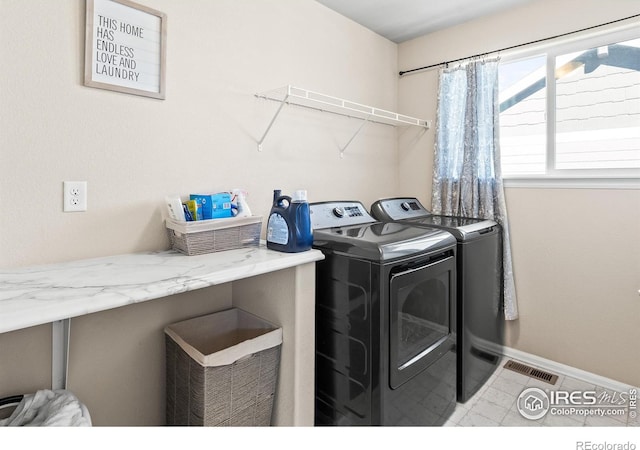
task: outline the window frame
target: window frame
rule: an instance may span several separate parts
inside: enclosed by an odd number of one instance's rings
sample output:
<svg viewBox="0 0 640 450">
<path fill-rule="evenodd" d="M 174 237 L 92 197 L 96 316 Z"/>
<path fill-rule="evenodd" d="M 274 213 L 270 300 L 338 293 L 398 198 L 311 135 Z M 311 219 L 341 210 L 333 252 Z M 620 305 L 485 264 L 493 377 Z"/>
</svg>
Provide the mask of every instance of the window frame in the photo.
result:
<svg viewBox="0 0 640 450">
<path fill-rule="evenodd" d="M 545 174 L 524 174 L 502 175 L 505 187 L 593 188 L 632 189 L 640 189 L 640 169 L 555 169 L 556 145 L 556 101 L 555 60 L 557 56 L 593 48 L 613 43 L 640 39 L 640 30 L 636 23 L 624 28 L 575 37 L 571 39 L 542 46 L 536 46 L 501 56 L 501 63 L 512 62 L 538 56 L 546 56 L 546 74 L 547 78 L 545 106 L 546 110 L 546 137 Z"/>
</svg>

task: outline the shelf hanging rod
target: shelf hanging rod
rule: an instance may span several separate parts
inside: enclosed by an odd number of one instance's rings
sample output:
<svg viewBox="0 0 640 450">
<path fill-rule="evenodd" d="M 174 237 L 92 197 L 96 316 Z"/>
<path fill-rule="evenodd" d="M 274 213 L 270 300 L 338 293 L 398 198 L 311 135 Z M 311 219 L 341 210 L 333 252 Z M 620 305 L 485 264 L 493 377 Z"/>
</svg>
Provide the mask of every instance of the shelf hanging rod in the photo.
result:
<svg viewBox="0 0 640 450">
<path fill-rule="evenodd" d="M 354 115 L 317 107 L 295 103 L 289 101 L 285 101 L 271 98 L 267 96 L 261 95 L 257 95 L 257 97 L 276 102 L 281 103 L 285 103 L 290 106 L 304 108 L 320 112 L 328 113 L 341 116 L 359 120 L 368 120 L 364 118 Z M 368 119 L 369 122 L 388 126 L 393 126 L 393 124 L 386 122 L 381 121 L 377 121 L 374 119 Z M 414 125 L 421 125 L 417 121 Z M 404 122 L 408 124 L 408 122 Z"/>
</svg>

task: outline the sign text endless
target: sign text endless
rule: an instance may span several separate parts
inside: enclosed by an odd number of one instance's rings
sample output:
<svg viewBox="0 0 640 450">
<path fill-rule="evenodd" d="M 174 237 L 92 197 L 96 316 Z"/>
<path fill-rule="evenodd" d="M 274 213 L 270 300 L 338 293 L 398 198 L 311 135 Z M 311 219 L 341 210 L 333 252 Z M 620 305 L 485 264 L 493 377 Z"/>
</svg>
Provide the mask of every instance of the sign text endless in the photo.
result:
<svg viewBox="0 0 640 450">
<path fill-rule="evenodd" d="M 117 33 L 121 33 L 142 39 L 144 38 L 144 28 L 130 24 L 100 15 L 98 15 L 98 25 L 96 29 L 96 41 L 95 73 L 119 79 L 137 81 L 139 80 L 140 72 L 136 72 L 137 64 L 135 57 L 135 49 L 131 47 L 116 43 Z"/>
</svg>

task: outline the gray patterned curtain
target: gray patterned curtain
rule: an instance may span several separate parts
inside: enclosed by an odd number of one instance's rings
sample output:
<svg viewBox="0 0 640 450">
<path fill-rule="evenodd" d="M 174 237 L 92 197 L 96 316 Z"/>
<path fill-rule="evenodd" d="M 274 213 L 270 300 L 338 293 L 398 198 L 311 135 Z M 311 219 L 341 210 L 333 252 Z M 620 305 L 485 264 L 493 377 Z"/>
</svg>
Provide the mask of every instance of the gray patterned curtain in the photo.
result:
<svg viewBox="0 0 640 450">
<path fill-rule="evenodd" d="M 518 312 L 510 246 L 508 221 L 500 165 L 498 85 L 498 59 L 493 60 L 471 61 L 462 67 L 440 69 L 435 155 L 434 163 L 432 209 L 435 214 L 491 219 L 499 223 L 503 230 L 503 254 L 505 318 L 512 321 L 518 318 Z"/>
</svg>

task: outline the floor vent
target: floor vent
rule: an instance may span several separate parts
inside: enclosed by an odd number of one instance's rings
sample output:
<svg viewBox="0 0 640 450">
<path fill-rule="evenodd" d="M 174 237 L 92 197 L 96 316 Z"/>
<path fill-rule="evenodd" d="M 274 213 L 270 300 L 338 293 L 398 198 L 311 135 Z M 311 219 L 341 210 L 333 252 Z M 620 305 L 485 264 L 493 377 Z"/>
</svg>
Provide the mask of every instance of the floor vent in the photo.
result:
<svg viewBox="0 0 640 450">
<path fill-rule="evenodd" d="M 545 382 L 553 385 L 557 382 L 558 376 L 526 365 L 512 360 L 508 360 L 504 367 L 505 368 L 513 371 Z"/>
</svg>

